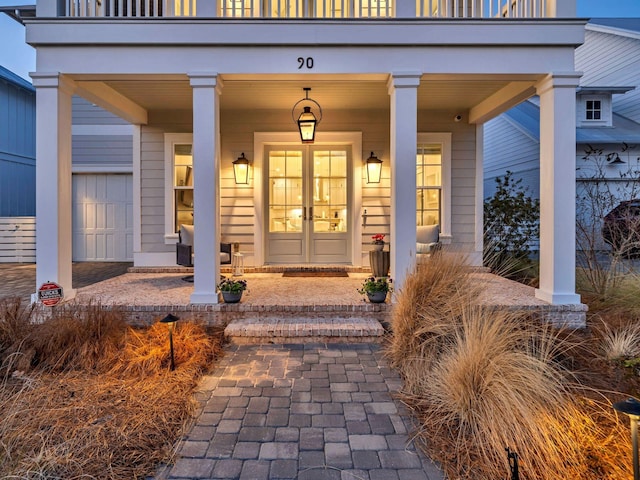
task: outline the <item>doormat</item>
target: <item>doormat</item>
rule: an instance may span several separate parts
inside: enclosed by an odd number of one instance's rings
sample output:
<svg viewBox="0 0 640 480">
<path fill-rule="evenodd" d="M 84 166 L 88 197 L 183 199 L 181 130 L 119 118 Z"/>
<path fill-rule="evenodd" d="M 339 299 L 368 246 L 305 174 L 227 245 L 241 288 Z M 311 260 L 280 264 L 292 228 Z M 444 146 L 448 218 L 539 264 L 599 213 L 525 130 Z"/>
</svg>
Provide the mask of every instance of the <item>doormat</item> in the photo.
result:
<svg viewBox="0 0 640 480">
<path fill-rule="evenodd" d="M 300 271 L 287 271 L 283 272 L 283 277 L 348 277 L 348 272 L 341 270 L 319 270 L 315 271 L 311 270 L 304 270 Z"/>
</svg>

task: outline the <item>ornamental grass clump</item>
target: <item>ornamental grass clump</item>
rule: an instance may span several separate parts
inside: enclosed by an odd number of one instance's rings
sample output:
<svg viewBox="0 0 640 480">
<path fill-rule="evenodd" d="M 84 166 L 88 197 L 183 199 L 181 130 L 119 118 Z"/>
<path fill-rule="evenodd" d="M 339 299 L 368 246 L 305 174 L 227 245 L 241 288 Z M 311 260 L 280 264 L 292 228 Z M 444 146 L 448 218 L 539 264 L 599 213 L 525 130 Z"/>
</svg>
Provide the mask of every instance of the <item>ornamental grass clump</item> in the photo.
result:
<svg viewBox="0 0 640 480">
<path fill-rule="evenodd" d="M 171 461 L 176 441 L 185 433 L 197 408 L 192 392 L 200 375 L 221 352 L 221 332 L 208 334 L 202 325 L 183 319 L 174 328 L 176 370 L 171 372 L 167 327 L 157 323 L 145 328 L 133 328 L 126 324 L 120 312 L 104 309 L 97 305 L 88 307 L 70 305 L 54 309 L 52 318 L 37 323 L 31 309 L 21 310 L 16 299 L 0 305 L 0 332 L 3 348 L 0 352 L 0 363 L 3 367 L 0 383 L 0 478 L 43 479 L 93 478 L 118 480 L 148 478 L 156 473 L 157 465 Z M 15 328 L 13 334 L 5 334 L 17 324 L 26 326 L 26 336 Z"/>
<path fill-rule="evenodd" d="M 440 462 L 449 478 L 472 479 L 507 478 L 509 470 L 505 447 L 519 454 L 521 480 L 557 480 L 571 478 L 594 480 L 625 478 L 624 470 L 628 461 L 628 436 L 615 421 L 615 414 L 609 406 L 586 397 L 583 391 L 575 388 L 575 381 L 560 361 L 570 356 L 573 347 L 558 331 L 535 322 L 521 314 L 478 305 L 477 301 L 481 288 L 460 256 L 447 254 L 433 257 L 407 278 L 398 296 L 392 319 L 393 338 L 388 351 L 392 364 L 401 371 L 404 382 L 403 399 L 416 415 L 420 426 L 417 437 L 429 455 Z"/>
</svg>

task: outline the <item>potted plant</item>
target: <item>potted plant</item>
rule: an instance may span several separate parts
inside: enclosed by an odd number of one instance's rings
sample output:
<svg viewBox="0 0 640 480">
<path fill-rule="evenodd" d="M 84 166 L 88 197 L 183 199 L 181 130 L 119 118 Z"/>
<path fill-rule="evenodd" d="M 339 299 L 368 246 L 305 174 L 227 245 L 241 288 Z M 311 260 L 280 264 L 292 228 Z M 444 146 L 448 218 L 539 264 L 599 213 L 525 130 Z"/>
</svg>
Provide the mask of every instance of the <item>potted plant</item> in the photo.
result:
<svg viewBox="0 0 640 480">
<path fill-rule="evenodd" d="M 357 290 L 361 295 L 366 295 L 371 303 L 382 303 L 386 300 L 387 293 L 393 291 L 392 285 L 392 279 L 389 277 L 381 277 L 377 278 L 372 276 L 365 280 L 361 288 Z"/>
<path fill-rule="evenodd" d="M 224 278 L 218 285 L 218 288 L 222 294 L 225 303 L 238 303 L 242 296 L 243 291 L 247 289 L 247 284 L 246 280 L 236 280 L 228 278 Z"/>
<path fill-rule="evenodd" d="M 372 236 L 372 243 L 374 246 L 374 250 L 377 251 L 382 251 L 384 247 L 385 243 L 384 240 L 385 234 L 376 234 Z"/>
</svg>

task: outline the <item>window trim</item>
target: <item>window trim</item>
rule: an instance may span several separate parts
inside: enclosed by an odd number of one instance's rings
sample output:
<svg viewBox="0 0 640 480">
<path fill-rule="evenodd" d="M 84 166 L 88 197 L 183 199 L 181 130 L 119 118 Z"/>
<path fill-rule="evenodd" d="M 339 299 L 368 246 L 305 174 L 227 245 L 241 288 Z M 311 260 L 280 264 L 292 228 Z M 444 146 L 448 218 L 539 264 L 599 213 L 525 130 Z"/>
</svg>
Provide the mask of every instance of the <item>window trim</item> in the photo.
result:
<svg viewBox="0 0 640 480">
<path fill-rule="evenodd" d="M 442 162 L 441 205 L 440 236 L 443 243 L 451 242 L 451 158 L 452 136 L 451 132 L 436 133 L 418 132 L 417 136 L 416 155 L 418 145 L 428 143 L 441 145 L 442 157 Z"/>
<path fill-rule="evenodd" d="M 174 225 L 175 200 L 173 180 L 174 168 L 174 160 L 173 153 L 175 144 L 188 144 L 193 145 L 193 133 L 164 133 L 164 186 L 164 200 L 165 206 L 164 210 L 165 224 L 164 228 L 165 232 L 164 236 L 165 244 L 175 244 L 178 240 L 178 233 L 174 231 Z"/>
</svg>

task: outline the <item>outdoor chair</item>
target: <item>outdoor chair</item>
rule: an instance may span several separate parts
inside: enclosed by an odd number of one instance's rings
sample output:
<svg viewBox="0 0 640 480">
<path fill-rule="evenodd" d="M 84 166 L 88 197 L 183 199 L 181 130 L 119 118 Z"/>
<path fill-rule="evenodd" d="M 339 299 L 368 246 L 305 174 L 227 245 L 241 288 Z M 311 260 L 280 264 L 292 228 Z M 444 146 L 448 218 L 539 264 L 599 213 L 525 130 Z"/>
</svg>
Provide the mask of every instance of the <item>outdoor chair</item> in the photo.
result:
<svg viewBox="0 0 640 480">
<path fill-rule="evenodd" d="M 179 240 L 176 246 L 176 264 L 183 266 L 192 267 L 193 263 L 194 253 L 193 249 L 194 229 L 194 225 L 180 225 L 179 236 Z M 220 264 L 231 264 L 231 255 L 232 247 L 230 243 L 220 243 Z"/>
<path fill-rule="evenodd" d="M 439 224 L 434 224 L 432 225 L 417 226 L 416 247 L 416 256 L 418 260 L 425 258 L 436 252 L 441 248 L 441 244 L 439 240 Z"/>
</svg>

